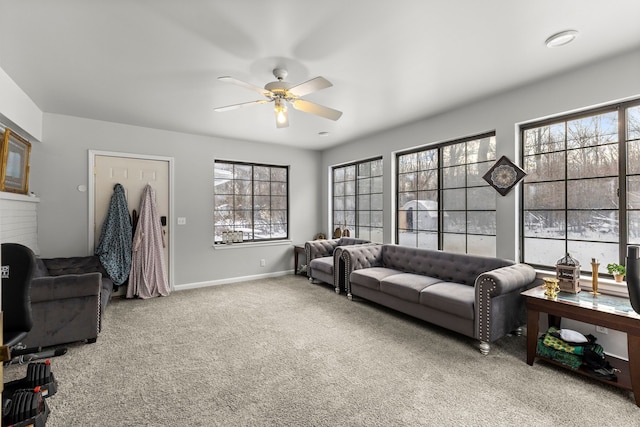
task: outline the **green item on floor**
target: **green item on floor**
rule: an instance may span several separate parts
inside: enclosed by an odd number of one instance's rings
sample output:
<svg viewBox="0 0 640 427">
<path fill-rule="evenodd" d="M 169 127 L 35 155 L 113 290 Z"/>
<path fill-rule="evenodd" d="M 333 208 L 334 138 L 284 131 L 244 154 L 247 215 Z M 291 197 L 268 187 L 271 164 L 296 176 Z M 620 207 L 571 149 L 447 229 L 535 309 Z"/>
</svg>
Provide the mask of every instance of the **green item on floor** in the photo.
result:
<svg viewBox="0 0 640 427">
<path fill-rule="evenodd" d="M 559 338 L 554 337 L 551 333 L 558 331 L 558 328 L 551 326 L 547 331 L 544 336 L 544 340 L 543 342 L 545 346 L 567 353 L 579 355 L 583 355 L 583 346 L 572 346 L 567 343 L 563 340 Z"/>
<path fill-rule="evenodd" d="M 538 355 L 555 361 L 576 371 L 582 364 L 583 360 L 581 356 L 569 353 L 549 347 L 544 344 L 546 334 L 538 339 L 536 352 Z"/>
</svg>

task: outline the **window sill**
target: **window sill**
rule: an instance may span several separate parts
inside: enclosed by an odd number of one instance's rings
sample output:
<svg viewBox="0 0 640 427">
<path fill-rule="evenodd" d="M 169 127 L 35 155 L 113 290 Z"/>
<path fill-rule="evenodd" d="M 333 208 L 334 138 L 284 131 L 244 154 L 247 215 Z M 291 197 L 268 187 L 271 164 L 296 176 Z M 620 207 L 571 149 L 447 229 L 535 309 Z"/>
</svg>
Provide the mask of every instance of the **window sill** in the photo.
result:
<svg viewBox="0 0 640 427">
<path fill-rule="evenodd" d="M 611 279 L 599 277 L 598 280 L 598 291 L 604 294 L 612 295 L 625 298 L 629 298 L 628 290 L 626 282 L 616 282 Z M 591 276 L 587 276 L 581 275 L 580 280 L 580 287 L 582 292 L 586 290 L 591 292 L 592 288 L 592 280 Z M 537 276 L 538 278 L 547 277 L 555 277 L 556 273 L 555 270 L 551 271 L 547 270 L 536 269 Z"/>
<path fill-rule="evenodd" d="M 265 247 L 278 246 L 290 246 L 293 244 L 291 240 L 277 240 L 279 241 L 257 242 L 245 242 L 241 243 L 221 244 L 212 244 L 214 250 L 227 250 L 247 248 Z"/>
</svg>

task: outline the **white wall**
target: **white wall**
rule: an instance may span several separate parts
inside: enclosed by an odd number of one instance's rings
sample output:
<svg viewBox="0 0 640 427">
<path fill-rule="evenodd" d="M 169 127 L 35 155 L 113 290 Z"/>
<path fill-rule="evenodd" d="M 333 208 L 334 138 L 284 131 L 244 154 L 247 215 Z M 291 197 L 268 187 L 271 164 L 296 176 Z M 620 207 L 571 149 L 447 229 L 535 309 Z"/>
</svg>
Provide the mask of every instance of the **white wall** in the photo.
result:
<svg viewBox="0 0 640 427">
<path fill-rule="evenodd" d="M 175 171 L 174 186 L 175 216 L 172 224 L 175 233 L 174 273 L 176 287 L 214 282 L 224 279 L 271 274 L 293 269 L 293 249 L 291 245 L 257 246 L 223 250 L 213 250 L 213 160 L 218 159 L 257 162 L 290 166 L 290 238 L 294 244 L 314 238 L 320 223 L 318 185 L 320 154 L 314 151 L 272 145 L 205 137 L 84 119 L 64 115 L 44 114 L 44 141 L 32 148 L 30 188 L 40 199 L 38 218 L 40 251 L 43 257 L 85 255 L 88 250 L 88 192 L 79 192 L 77 186 L 88 184 L 88 149 L 174 157 Z M 187 225 L 176 225 L 177 217 L 187 217 Z M 267 267 L 260 267 L 260 259 L 265 259 Z"/>
<path fill-rule="evenodd" d="M 0 67 L 0 123 L 1 123 L 11 128 L 25 138 L 33 142 L 33 140 L 41 140 L 42 136 L 42 125 L 43 115 L 39 108 L 34 103 Z"/>
</svg>

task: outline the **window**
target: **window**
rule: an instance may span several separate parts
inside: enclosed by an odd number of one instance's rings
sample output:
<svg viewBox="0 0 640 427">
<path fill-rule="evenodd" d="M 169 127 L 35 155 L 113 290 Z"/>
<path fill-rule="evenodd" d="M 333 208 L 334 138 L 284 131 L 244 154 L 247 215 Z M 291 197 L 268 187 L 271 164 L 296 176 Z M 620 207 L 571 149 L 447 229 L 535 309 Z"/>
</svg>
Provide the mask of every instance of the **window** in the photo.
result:
<svg viewBox="0 0 640 427">
<path fill-rule="evenodd" d="M 221 243 L 225 241 L 224 236 L 229 232 L 242 232 L 243 241 L 257 241 L 280 240 L 288 238 L 288 167 L 223 161 L 215 161 L 214 166 L 214 243 Z"/>
<path fill-rule="evenodd" d="M 579 261 L 584 271 L 590 271 L 589 266 L 592 258 L 599 259 L 601 272 L 605 273 L 607 263 L 624 263 L 627 244 L 640 244 L 640 107 L 636 101 L 529 125 L 522 128 L 523 160 L 524 169 L 527 173 L 523 186 L 523 215 L 522 228 L 524 261 L 534 265 L 552 267 L 567 253 Z"/>
<path fill-rule="evenodd" d="M 350 230 L 351 236 L 376 242 L 383 242 L 383 176 L 382 159 L 380 158 L 332 168 L 333 183 L 333 229 L 339 228 Z"/>
<path fill-rule="evenodd" d="M 496 255 L 496 192 L 482 177 L 496 161 L 495 133 L 491 133 L 470 138 L 436 145 L 397 155 L 397 233 L 396 240 L 398 244 L 464 253 L 491 255 Z"/>
</svg>

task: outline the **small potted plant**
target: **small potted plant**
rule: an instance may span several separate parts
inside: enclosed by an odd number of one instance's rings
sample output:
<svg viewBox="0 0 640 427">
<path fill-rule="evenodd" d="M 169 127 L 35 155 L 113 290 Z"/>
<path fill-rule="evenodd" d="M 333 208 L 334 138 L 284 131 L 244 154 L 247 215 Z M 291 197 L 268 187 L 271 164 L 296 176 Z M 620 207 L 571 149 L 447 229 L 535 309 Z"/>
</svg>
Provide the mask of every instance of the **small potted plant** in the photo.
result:
<svg viewBox="0 0 640 427">
<path fill-rule="evenodd" d="M 616 282 L 622 282 L 623 279 L 626 273 L 626 269 L 625 266 L 615 263 L 611 263 L 607 264 L 607 269 L 608 273 L 613 275 Z"/>
</svg>

